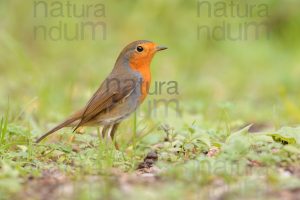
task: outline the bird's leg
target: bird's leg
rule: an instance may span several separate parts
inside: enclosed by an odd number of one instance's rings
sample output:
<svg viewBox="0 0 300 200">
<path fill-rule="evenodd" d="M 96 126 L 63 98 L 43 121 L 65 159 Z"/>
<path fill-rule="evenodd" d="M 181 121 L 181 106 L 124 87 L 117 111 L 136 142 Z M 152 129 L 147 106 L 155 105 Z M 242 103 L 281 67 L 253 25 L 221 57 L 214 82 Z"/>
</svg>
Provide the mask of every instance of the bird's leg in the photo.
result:
<svg viewBox="0 0 300 200">
<path fill-rule="evenodd" d="M 116 149 L 119 150 L 119 145 L 118 145 L 116 140 L 114 138 L 116 130 L 117 130 L 120 123 L 115 123 L 117 124 L 112 125 L 112 129 L 110 135 L 111 138 L 114 144 Z"/>
<path fill-rule="evenodd" d="M 114 144 L 115 148 L 118 150 L 119 150 L 119 146 L 118 145 L 114 139 L 115 133 L 118 127 L 119 123 L 115 123 L 117 124 L 103 126 L 102 130 L 101 131 L 102 137 L 105 138 L 107 137 L 108 141 L 110 138 Z"/>
<path fill-rule="evenodd" d="M 111 133 L 113 129 L 113 125 L 108 125 L 108 126 L 107 130 L 108 129 L 107 133 L 107 137 L 108 139 L 111 138 Z"/>
<path fill-rule="evenodd" d="M 112 143 L 113 142 L 111 134 L 112 134 L 113 129 L 114 125 L 109 125 L 108 128 L 109 126 L 107 134 L 107 142 L 111 142 L 109 141 L 110 139 Z"/>
<path fill-rule="evenodd" d="M 103 126 L 101 132 L 103 140 L 106 136 L 106 133 L 109 127 L 110 126 Z"/>
<path fill-rule="evenodd" d="M 111 137 L 113 141 L 114 139 L 115 133 L 119 125 L 119 123 L 115 123 L 117 124 L 114 124 L 111 132 Z"/>
<path fill-rule="evenodd" d="M 100 139 L 102 139 L 103 126 L 98 127 L 96 128 L 97 130 L 97 135 L 100 141 Z"/>
</svg>

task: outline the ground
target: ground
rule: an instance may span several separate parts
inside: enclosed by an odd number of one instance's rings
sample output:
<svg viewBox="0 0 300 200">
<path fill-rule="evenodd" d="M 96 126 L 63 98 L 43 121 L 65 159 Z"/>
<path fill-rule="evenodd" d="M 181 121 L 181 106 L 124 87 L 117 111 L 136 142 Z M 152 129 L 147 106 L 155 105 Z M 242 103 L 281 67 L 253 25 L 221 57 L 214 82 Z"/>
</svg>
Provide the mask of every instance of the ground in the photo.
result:
<svg viewBox="0 0 300 200">
<path fill-rule="evenodd" d="M 85 134 L 68 132 L 55 135 L 50 142 L 35 144 L 31 135 L 21 127 L 11 125 L 3 119 L 1 129 L 1 198 L 44 199 L 121 199 L 125 197 L 129 199 L 135 199 L 139 198 L 152 199 L 160 198 L 167 199 L 241 199 L 298 199 L 300 194 L 300 162 L 299 146 L 300 128 L 285 128 L 275 131 L 260 131 L 261 125 L 256 128 L 254 124 L 243 127 L 237 127 L 229 132 L 215 129 L 206 130 L 195 124 L 190 125 L 181 130 L 175 130 L 165 124 L 144 135 L 137 131 L 137 135 L 126 141 L 119 136 L 120 150 L 116 150 L 112 142 L 97 137 L 97 132 L 89 128 L 90 133 Z"/>
</svg>

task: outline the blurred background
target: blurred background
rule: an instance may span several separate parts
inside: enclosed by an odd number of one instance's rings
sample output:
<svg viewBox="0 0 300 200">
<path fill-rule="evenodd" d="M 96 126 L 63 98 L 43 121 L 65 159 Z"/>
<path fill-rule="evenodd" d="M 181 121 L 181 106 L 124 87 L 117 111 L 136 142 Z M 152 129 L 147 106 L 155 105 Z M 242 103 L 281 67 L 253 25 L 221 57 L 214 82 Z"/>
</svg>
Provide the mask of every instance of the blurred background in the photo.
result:
<svg viewBox="0 0 300 200">
<path fill-rule="evenodd" d="M 118 55 L 124 46 L 135 40 L 146 39 L 169 47 L 169 49 L 156 55 L 152 64 L 153 83 L 151 90 L 155 90 L 155 81 L 162 82 L 177 81 L 179 95 L 168 94 L 166 84 L 160 94 L 152 95 L 148 101 L 154 98 L 177 99 L 180 107 L 181 117 L 177 117 L 175 111 L 166 117 L 162 116 L 164 122 L 179 126 L 196 121 L 203 125 L 207 122 L 215 123 L 224 118 L 242 124 L 255 123 L 277 127 L 299 123 L 300 117 L 300 94 L 299 90 L 300 80 L 300 38 L 300 14 L 298 10 L 300 2 L 295 0 L 280 1 L 276 0 L 250 1 L 239 1 L 238 6 L 233 6 L 237 1 L 187 1 L 171 0 L 161 1 L 157 0 L 147 1 L 104 1 L 98 0 L 82 1 L 20 1 L 16 0 L 6 1 L 0 0 L 0 108 L 1 116 L 9 109 L 11 119 L 33 130 L 33 134 L 39 134 L 78 108 L 83 106 L 111 70 Z M 93 39 L 91 30 L 87 28 L 84 36 L 80 37 L 83 28 L 81 23 L 99 23 Z M 148 103 L 144 102 L 138 120 L 144 120 L 143 115 L 149 111 Z M 150 116 L 150 120 L 162 120 L 157 117 Z M 77 17 L 71 9 L 77 10 Z M 247 23 L 254 25 L 247 29 Z M 66 38 L 66 33 L 71 38 Z"/>
</svg>

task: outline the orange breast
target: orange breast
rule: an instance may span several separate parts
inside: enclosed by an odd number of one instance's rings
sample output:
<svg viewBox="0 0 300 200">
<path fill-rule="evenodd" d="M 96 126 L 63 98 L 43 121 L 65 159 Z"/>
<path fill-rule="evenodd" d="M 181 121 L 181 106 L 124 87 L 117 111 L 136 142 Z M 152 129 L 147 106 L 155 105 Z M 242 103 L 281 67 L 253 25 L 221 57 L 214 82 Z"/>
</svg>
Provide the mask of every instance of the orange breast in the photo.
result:
<svg viewBox="0 0 300 200">
<path fill-rule="evenodd" d="M 141 89 L 141 94 L 142 94 L 140 98 L 140 100 L 142 103 L 148 94 L 151 82 L 151 74 L 149 69 L 147 70 L 143 70 L 139 72 L 142 74 L 143 79 Z"/>
<path fill-rule="evenodd" d="M 143 102 L 146 97 L 148 94 L 151 82 L 151 81 L 150 62 L 147 62 L 147 60 L 142 61 L 140 60 L 138 61 L 134 59 L 131 59 L 130 63 L 130 67 L 134 70 L 140 73 L 143 78 L 141 88 L 141 93 L 140 102 Z"/>
</svg>

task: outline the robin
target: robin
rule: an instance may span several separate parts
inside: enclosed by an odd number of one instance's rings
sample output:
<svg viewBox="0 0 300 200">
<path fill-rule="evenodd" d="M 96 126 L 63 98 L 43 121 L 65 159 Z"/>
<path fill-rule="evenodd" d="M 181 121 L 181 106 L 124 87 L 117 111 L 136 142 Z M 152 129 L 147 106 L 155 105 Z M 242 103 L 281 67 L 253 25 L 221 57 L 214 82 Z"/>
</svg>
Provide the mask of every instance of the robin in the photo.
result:
<svg viewBox="0 0 300 200">
<path fill-rule="evenodd" d="M 102 136 L 108 135 L 113 140 L 114 136 L 119 124 L 132 113 L 134 112 L 147 96 L 151 79 L 150 64 L 156 52 L 167 49 L 167 47 L 159 46 L 155 43 L 145 40 L 139 40 L 134 42 L 133 42 L 126 46 L 119 55 L 112 71 L 109 75 L 103 82 L 99 88 L 88 102 L 85 107 L 69 117 L 64 121 L 40 137 L 36 142 L 38 143 L 51 134 L 65 127 L 74 127 L 74 131 L 80 127 L 85 126 L 102 126 Z"/>
</svg>

